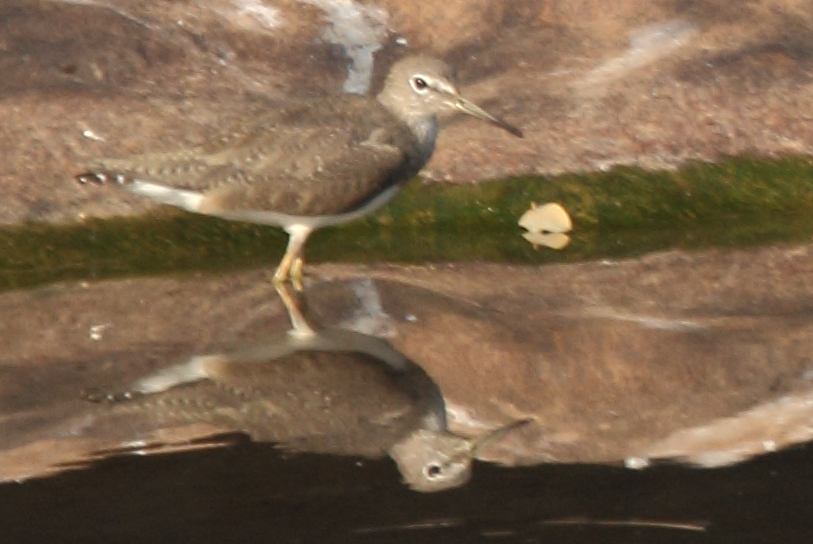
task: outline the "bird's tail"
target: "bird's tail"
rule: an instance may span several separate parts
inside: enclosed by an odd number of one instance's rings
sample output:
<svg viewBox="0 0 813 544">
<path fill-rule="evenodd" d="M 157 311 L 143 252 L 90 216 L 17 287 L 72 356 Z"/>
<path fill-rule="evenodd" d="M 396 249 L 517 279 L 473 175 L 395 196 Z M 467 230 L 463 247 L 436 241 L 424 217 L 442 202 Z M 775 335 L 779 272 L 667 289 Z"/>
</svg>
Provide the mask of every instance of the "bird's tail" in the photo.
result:
<svg viewBox="0 0 813 544">
<path fill-rule="evenodd" d="M 82 184 L 93 183 L 101 185 L 110 182 L 114 183 L 132 193 L 147 197 L 155 201 L 187 210 L 193 212 L 198 212 L 204 195 L 196 191 L 176 188 L 161 184 L 130 177 L 123 174 L 117 174 L 105 172 L 86 172 L 75 177 Z"/>
<path fill-rule="evenodd" d="M 110 182 L 114 182 L 120 185 L 125 185 L 133 182 L 123 175 L 104 172 L 92 172 L 88 171 L 74 177 L 80 184 L 87 184 L 91 183 L 101 185 Z"/>
</svg>

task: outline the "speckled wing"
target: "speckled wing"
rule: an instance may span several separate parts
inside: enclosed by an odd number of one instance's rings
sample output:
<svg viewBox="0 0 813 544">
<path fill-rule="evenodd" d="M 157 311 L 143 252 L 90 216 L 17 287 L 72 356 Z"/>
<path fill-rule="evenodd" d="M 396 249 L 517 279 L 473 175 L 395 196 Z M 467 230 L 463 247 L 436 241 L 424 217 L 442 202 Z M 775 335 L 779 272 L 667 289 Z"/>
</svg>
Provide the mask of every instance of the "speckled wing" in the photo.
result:
<svg viewBox="0 0 813 544">
<path fill-rule="evenodd" d="M 276 212 L 296 216 L 319 216 L 339 214 L 359 208 L 385 188 L 413 177 L 422 166 L 418 145 L 411 132 L 376 101 L 370 98 L 343 96 L 318 101 L 289 104 L 250 125 L 231 130 L 201 146 L 189 150 L 121 159 L 103 159 L 90 164 L 89 171 L 112 174 L 204 193 L 201 212 L 216 215 L 220 212 L 251 210 Z"/>
<path fill-rule="evenodd" d="M 239 431 L 250 435 L 254 441 L 273 442 L 286 450 L 377 457 L 384 456 L 397 441 L 420 425 L 421 416 L 417 392 L 410 390 L 411 382 L 388 370 L 384 364 L 369 355 L 344 352 L 299 352 L 280 359 L 261 363 L 223 362 L 206 380 L 110 405 L 110 409 L 117 414 L 141 412 L 145 416 L 164 425 L 174 425 L 202 422 L 210 423 L 225 431 Z"/>
</svg>

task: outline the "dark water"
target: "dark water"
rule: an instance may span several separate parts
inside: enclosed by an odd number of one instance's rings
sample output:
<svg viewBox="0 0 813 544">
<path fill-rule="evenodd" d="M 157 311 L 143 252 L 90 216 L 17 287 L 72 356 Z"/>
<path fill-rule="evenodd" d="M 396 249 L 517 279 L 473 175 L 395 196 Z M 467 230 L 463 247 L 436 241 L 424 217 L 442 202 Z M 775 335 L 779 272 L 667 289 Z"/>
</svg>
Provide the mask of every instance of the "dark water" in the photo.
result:
<svg viewBox="0 0 813 544">
<path fill-rule="evenodd" d="M 665 465 L 640 472 L 606 466 L 544 466 L 511 470 L 478 463 L 472 483 L 457 490 L 428 495 L 412 492 L 399 483 L 399 475 L 392 461 L 371 462 L 339 457 L 300 455 L 284 458 L 272 446 L 243 442 L 229 448 L 144 457 L 126 456 L 108 459 L 91 467 L 40 480 L 0 485 L 0 542 L 121 542 L 282 542 L 397 542 L 646 543 L 723 542 L 727 543 L 810 542 L 813 527 L 813 448 L 801 447 L 730 468 L 708 471 Z M 630 521 L 686 524 L 688 528 L 596 524 Z"/>
</svg>

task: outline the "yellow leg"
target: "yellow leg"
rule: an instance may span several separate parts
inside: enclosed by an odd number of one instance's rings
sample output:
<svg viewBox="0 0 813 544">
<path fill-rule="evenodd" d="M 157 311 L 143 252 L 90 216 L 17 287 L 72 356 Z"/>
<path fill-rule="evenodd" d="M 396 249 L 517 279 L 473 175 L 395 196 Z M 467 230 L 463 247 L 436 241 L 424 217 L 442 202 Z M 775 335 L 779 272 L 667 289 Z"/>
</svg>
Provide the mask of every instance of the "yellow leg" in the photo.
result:
<svg viewBox="0 0 813 544">
<path fill-rule="evenodd" d="M 294 225 L 285 229 L 289 236 L 288 245 L 285 253 L 274 275 L 273 280 L 275 284 L 286 282 L 290 277 L 296 288 L 301 290 L 301 279 L 303 263 L 302 253 L 304 248 L 305 243 L 313 228 L 300 225 Z"/>
<path fill-rule="evenodd" d="M 290 271 L 290 276 L 291 282 L 293 286 L 297 291 L 302 292 L 304 291 L 304 286 L 302 282 L 304 265 L 304 258 L 300 255 L 299 257 L 295 258 L 292 264 Z"/>
<path fill-rule="evenodd" d="M 304 303 L 301 298 L 291 293 L 285 283 L 276 283 L 274 287 L 288 313 L 292 328 L 289 332 L 290 335 L 302 338 L 312 337 L 316 334 L 308 322 L 305 313 Z"/>
</svg>

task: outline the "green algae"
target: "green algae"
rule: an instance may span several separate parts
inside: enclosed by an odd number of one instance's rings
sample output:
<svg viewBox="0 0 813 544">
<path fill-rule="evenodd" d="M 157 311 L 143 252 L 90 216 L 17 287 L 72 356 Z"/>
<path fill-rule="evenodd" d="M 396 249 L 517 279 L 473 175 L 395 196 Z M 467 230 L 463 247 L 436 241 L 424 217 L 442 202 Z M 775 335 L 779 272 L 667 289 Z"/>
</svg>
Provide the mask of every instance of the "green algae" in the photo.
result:
<svg viewBox="0 0 813 544">
<path fill-rule="evenodd" d="M 692 163 L 674 171 L 650 172 L 630 167 L 620 167 L 608 172 L 565 175 L 553 178 L 527 177 L 462 186 L 413 182 L 377 215 L 354 223 L 316 232 L 307 246 L 307 261 L 386 262 L 422 263 L 476 260 L 527 264 L 591 259 L 629 257 L 656 250 L 748 247 L 766 244 L 804 242 L 813 237 L 813 160 L 802 156 L 770 160 L 738 156 L 715 163 Z M 284 249 L 286 237 L 279 229 L 224 221 L 213 218 L 163 209 L 147 216 L 89 221 L 80 225 L 60 226 L 33 224 L 0 230 L 0 289 L 23 287 L 69 279 L 87 279 L 200 271 L 223 271 L 262 266 L 275 267 Z M 523 239 L 516 221 L 533 203 L 560 202 L 573 217 L 572 243 L 562 251 L 535 249 Z"/>
</svg>

